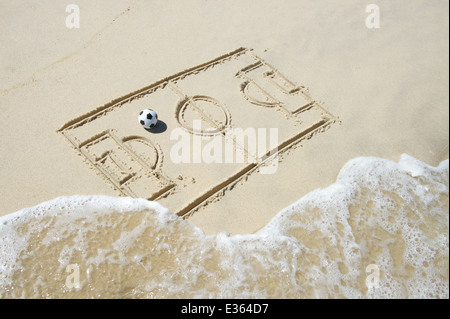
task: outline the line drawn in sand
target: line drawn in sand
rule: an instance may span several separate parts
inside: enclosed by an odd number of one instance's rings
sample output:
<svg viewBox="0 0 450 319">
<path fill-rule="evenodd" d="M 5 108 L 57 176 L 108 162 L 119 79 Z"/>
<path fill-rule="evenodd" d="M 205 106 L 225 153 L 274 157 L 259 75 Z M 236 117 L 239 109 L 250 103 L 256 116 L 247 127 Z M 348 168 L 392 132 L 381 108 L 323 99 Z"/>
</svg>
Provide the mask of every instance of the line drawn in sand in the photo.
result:
<svg viewBox="0 0 450 319">
<path fill-rule="evenodd" d="M 186 219 L 210 203 L 220 199 L 226 191 L 232 190 L 237 183 L 242 183 L 253 173 L 268 165 L 282 154 L 302 141 L 328 129 L 332 123 L 341 122 L 311 97 L 305 86 L 299 86 L 289 80 L 275 68 L 253 53 L 252 49 L 240 48 L 213 60 L 181 72 L 114 100 L 66 123 L 57 131 L 65 137 L 91 168 L 123 196 L 139 197 L 159 201 L 173 212 Z M 222 164 L 216 163 L 202 165 L 191 163 L 174 163 L 167 159 L 163 161 L 165 155 L 169 154 L 173 143 L 165 134 L 153 134 L 143 131 L 136 121 L 136 116 L 142 108 L 153 108 L 169 129 L 182 128 L 194 136 L 205 138 L 222 138 L 224 145 L 232 146 L 234 151 L 244 153 L 253 160 L 243 163 Z M 278 144 L 274 148 L 271 142 L 266 149 L 256 151 L 226 133 L 233 128 L 270 128 L 275 124 L 278 130 Z M 202 121 L 201 130 L 197 132 L 192 124 L 196 120 Z"/>
</svg>

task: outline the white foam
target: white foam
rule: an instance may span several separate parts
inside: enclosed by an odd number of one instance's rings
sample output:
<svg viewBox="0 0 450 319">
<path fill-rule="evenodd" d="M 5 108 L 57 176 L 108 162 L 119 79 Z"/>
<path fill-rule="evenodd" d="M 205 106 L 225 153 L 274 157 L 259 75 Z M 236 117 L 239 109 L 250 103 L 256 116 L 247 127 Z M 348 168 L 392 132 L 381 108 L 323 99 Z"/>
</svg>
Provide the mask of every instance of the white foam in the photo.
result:
<svg viewBox="0 0 450 319">
<path fill-rule="evenodd" d="M 320 238 L 329 239 L 323 245 L 340 246 L 343 251 L 342 261 L 346 264 L 348 273 L 344 275 L 336 270 L 335 264 L 328 262 L 324 249 L 315 251 L 320 255 L 321 265 L 326 270 L 325 274 L 318 274 L 322 281 L 338 285 L 341 280 L 354 280 L 364 267 L 363 260 L 370 260 L 369 256 L 368 240 L 379 242 L 380 255 L 373 260 L 385 274 L 383 288 L 368 293 L 367 297 L 423 297 L 423 294 L 412 291 L 411 287 L 419 285 L 428 295 L 441 296 L 448 296 L 448 285 L 443 284 L 447 289 L 434 290 L 434 284 L 418 279 L 425 275 L 428 278 L 435 278 L 436 267 L 430 267 L 424 272 L 420 270 L 424 263 L 432 263 L 438 250 L 445 253 L 440 258 L 448 260 L 448 212 L 442 204 L 442 195 L 446 200 L 448 210 L 448 160 L 443 161 L 436 169 L 407 155 L 403 155 L 399 163 L 377 158 L 357 158 L 347 163 L 342 169 L 335 183 L 326 189 L 320 189 L 310 193 L 277 215 L 260 233 L 276 233 L 280 235 L 286 235 L 301 227 L 309 233 L 316 231 L 326 235 Z M 350 206 L 363 207 L 369 203 L 373 206 L 359 221 L 368 236 L 372 231 L 374 236 L 368 239 L 356 238 L 357 233 L 354 228 L 355 220 L 351 226 Z M 432 221 L 444 225 L 436 239 L 429 238 L 422 229 L 431 216 L 437 219 Z M 393 252 L 397 237 L 404 241 L 404 252 L 400 252 L 400 256 L 393 257 Z M 416 272 L 411 278 L 400 284 L 398 275 L 404 276 L 406 267 Z M 402 269 L 398 269 L 394 259 L 403 259 Z M 408 214 L 412 211 L 417 215 L 418 220 L 412 220 Z M 342 224 L 341 235 L 335 236 L 340 232 L 335 225 Z M 377 232 L 390 238 L 384 239 L 376 236 Z M 315 210 L 320 210 L 319 217 L 313 215 Z M 342 292 L 350 298 L 346 287 Z M 298 238 L 300 242 L 304 239 Z"/>
<path fill-rule="evenodd" d="M 48 228 L 48 232 L 42 242 L 45 245 L 49 245 L 61 239 L 57 235 L 63 226 L 67 226 L 70 230 L 70 223 L 75 220 L 91 217 L 94 212 L 99 212 L 105 214 L 113 212 L 139 211 L 146 210 L 153 210 L 158 213 L 162 222 L 166 222 L 175 217 L 166 209 L 156 202 L 150 202 L 142 199 L 122 198 L 117 198 L 105 196 L 84 196 L 77 195 L 73 196 L 61 197 L 45 202 L 33 207 L 23 209 L 11 214 L 0 217 L 0 246 L 1 262 L 0 266 L 2 282 L 10 285 L 12 274 L 20 268 L 21 254 L 31 245 L 29 233 L 36 231 L 40 231 L 44 228 Z M 60 258 L 61 262 L 73 251 L 73 247 L 69 247 L 65 246 Z M 56 217 L 53 225 L 39 223 L 42 219 Z M 16 229 L 22 225 L 31 228 L 28 233 L 18 233 Z M 33 229 L 34 226 L 40 229 Z"/>
</svg>

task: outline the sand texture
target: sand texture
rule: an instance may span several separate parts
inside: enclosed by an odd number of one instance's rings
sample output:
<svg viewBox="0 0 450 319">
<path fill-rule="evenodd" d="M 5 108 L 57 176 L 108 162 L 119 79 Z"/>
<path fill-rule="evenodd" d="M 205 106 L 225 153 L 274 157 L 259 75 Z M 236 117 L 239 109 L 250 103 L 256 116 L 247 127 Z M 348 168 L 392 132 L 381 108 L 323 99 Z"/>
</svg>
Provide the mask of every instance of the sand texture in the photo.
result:
<svg viewBox="0 0 450 319">
<path fill-rule="evenodd" d="M 210 0 L 95 0 L 54 1 L 4 0 L 0 2 L 0 298 L 448 298 L 449 294 L 449 182 L 449 3 L 445 0 L 379 0 L 371 4 L 353 0 L 214 1 Z M 143 128 L 137 118 L 141 110 L 149 108 L 157 112 L 159 122 L 151 131 Z M 75 27 L 75 12 L 66 9 L 76 4 L 80 25 Z"/>
<path fill-rule="evenodd" d="M 190 220 L 206 232 L 252 233 L 267 224 L 276 213 L 310 191 L 333 183 L 341 167 L 350 159 L 360 156 L 375 156 L 397 161 L 404 152 L 434 166 L 448 156 L 448 28 L 447 1 L 380 1 L 380 29 L 366 28 L 366 5 L 352 1 L 327 1 L 319 3 L 300 1 L 231 2 L 201 1 L 120 1 L 112 5 L 105 1 L 76 1 L 80 8 L 80 29 L 66 28 L 66 5 L 53 2 L 3 1 L 0 5 L 1 43 L 1 143 L 1 215 L 63 195 L 90 194 L 139 197 L 158 201 L 173 212 Z M 202 139 L 204 145 L 213 139 L 220 139 L 223 153 L 241 154 L 245 161 L 205 163 L 204 156 L 198 162 L 192 154 L 189 163 L 175 163 L 169 153 L 177 141 L 170 138 L 173 131 L 179 127 Z M 237 129 L 278 128 L 277 143 L 254 149 L 227 132 Z M 135 121 L 139 110 L 150 107 L 157 111 L 160 121 L 157 131 L 147 132 Z M 269 168 L 274 159 L 277 166 L 274 174 L 260 174 L 261 167 Z M 202 125 L 198 132 L 192 125 L 196 119 Z"/>
</svg>

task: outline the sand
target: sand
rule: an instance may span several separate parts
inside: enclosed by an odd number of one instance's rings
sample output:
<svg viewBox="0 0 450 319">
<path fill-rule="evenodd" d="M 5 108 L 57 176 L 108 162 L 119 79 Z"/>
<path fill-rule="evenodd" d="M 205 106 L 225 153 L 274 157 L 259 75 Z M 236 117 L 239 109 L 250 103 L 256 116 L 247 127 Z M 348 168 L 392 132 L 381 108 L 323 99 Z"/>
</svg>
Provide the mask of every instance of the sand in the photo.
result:
<svg viewBox="0 0 450 319">
<path fill-rule="evenodd" d="M 59 196 L 79 194 L 141 197 L 159 201 L 164 206 L 193 222 L 209 235 L 224 231 L 231 233 L 253 233 L 268 223 L 276 213 L 312 190 L 331 185 L 345 162 L 359 156 L 374 156 L 397 161 L 404 152 L 434 166 L 448 157 L 448 3 L 444 1 L 377 1 L 380 11 L 380 28 L 370 29 L 365 26 L 367 4 L 348 1 L 314 3 L 305 1 L 251 1 L 244 4 L 239 1 L 120 1 L 112 5 L 107 1 L 74 1 L 80 7 L 80 28 L 66 28 L 66 3 L 57 4 L 53 1 L 3 1 L 0 5 L 1 128 L 1 216 Z M 198 109 L 204 110 L 203 126 L 218 126 L 224 145 L 231 142 L 233 150 L 246 152 L 254 158 L 252 163 L 174 163 L 169 153 L 176 141 L 169 139 L 172 131 L 199 116 Z M 225 129 L 278 128 L 279 155 L 275 174 L 260 174 L 265 152 L 254 154 L 225 133 Z M 137 123 L 137 112 L 149 106 L 157 111 L 164 129 L 157 133 L 146 132 Z M 143 147 L 135 152 L 145 163 L 127 158 L 132 148 Z M 107 162 L 115 158 L 128 168 L 119 168 Z"/>
<path fill-rule="evenodd" d="M 76 0 L 70 2 L 10 0 L 0 2 L 0 135 L 2 144 L 0 174 L 0 244 L 2 297 L 224 298 L 332 298 L 427 298 L 448 297 L 448 166 L 449 148 L 449 30 L 447 1 L 378 1 L 380 27 L 370 29 L 365 22 L 374 12 L 365 10 L 371 2 L 349 1 L 214 1 Z M 159 123 L 149 132 L 138 124 L 138 113 L 147 107 L 157 111 Z M 382 289 L 372 291 L 367 285 L 367 265 L 381 267 Z M 80 11 L 80 28 L 67 28 L 68 4 L 76 4 Z M 81 290 L 68 284 L 68 271 L 81 270 Z"/>
</svg>

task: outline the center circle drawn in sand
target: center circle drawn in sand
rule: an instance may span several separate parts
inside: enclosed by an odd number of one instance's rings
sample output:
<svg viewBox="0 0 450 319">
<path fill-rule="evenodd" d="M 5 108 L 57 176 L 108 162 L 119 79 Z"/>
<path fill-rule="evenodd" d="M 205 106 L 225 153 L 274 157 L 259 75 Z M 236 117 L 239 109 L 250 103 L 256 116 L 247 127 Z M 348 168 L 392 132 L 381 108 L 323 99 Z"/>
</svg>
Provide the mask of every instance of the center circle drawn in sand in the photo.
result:
<svg viewBox="0 0 450 319">
<path fill-rule="evenodd" d="M 207 96 L 198 95 L 196 96 L 188 97 L 182 101 L 177 109 L 176 115 L 178 123 L 189 132 L 196 135 L 209 136 L 220 134 L 227 128 L 230 126 L 231 118 L 229 111 L 224 105 L 214 98 Z M 195 125 L 196 121 L 202 125 Z"/>
</svg>

